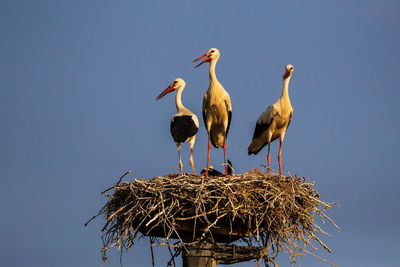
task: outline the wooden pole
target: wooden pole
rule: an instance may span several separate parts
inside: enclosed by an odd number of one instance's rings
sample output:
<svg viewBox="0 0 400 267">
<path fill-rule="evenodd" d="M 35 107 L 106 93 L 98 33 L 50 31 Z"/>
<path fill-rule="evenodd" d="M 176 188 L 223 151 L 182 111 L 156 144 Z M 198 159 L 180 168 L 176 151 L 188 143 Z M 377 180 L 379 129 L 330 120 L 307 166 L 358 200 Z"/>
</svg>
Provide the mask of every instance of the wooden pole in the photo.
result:
<svg viewBox="0 0 400 267">
<path fill-rule="evenodd" d="M 183 267 L 217 267 L 217 264 L 231 264 L 253 260 L 257 260 L 263 257 L 265 251 L 265 247 L 257 247 L 241 246 L 212 243 L 206 241 L 202 241 L 202 242 L 196 245 L 188 246 L 183 250 L 182 255 L 183 263 Z"/>
<path fill-rule="evenodd" d="M 182 255 L 183 263 L 183 267 L 217 267 L 217 262 L 213 256 L 213 246 L 211 243 L 207 242 L 201 242 L 201 243 L 195 246 L 189 246 L 185 249 L 183 250 Z"/>
</svg>

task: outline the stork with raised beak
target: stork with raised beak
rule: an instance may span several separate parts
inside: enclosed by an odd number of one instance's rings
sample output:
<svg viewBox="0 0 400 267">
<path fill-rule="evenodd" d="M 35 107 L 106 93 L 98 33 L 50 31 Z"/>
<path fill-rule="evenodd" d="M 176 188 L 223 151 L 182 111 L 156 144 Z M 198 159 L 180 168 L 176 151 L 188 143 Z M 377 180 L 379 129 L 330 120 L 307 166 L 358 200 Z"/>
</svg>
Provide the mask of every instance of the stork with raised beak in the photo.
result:
<svg viewBox="0 0 400 267">
<path fill-rule="evenodd" d="M 279 171 L 282 175 L 281 164 L 281 159 L 282 145 L 286 131 L 291 121 L 293 113 L 293 109 L 290 101 L 288 89 L 290 79 L 294 69 L 293 65 L 286 65 L 285 72 L 282 78 L 283 86 L 282 94 L 275 103 L 267 107 L 267 108 L 260 116 L 257 121 L 252 141 L 248 148 L 248 154 L 257 154 L 262 148 L 268 144 L 267 167 L 267 174 L 269 174 L 270 168 L 270 143 L 278 138 L 280 141 L 280 145 L 278 158 L 279 162 Z"/>
<path fill-rule="evenodd" d="M 215 73 L 216 64 L 220 56 L 219 50 L 215 48 L 211 48 L 208 52 L 193 61 L 194 62 L 204 58 L 206 58 L 194 68 L 196 68 L 206 62 L 210 62 L 209 71 L 209 87 L 203 98 L 202 112 L 205 125 L 208 135 L 208 148 L 207 165 L 205 177 L 208 177 L 209 160 L 210 156 L 211 142 L 215 148 L 223 147 L 224 152 L 225 174 L 226 178 L 228 175 L 226 153 L 226 141 L 231 121 L 232 111 L 230 96 L 218 80 Z"/>
<path fill-rule="evenodd" d="M 190 163 L 194 174 L 196 174 L 195 171 L 193 159 L 193 148 L 198 130 L 199 124 L 197 116 L 183 105 L 181 100 L 181 96 L 186 84 L 184 80 L 180 78 L 177 78 L 155 99 L 158 100 L 167 94 L 176 90 L 177 90 L 175 101 L 177 110 L 178 112 L 173 116 L 171 121 L 170 128 L 171 134 L 176 144 L 178 150 L 179 158 L 179 164 L 181 176 L 183 173 L 183 167 L 181 159 L 180 149 L 182 143 L 188 141 L 190 145 Z"/>
</svg>

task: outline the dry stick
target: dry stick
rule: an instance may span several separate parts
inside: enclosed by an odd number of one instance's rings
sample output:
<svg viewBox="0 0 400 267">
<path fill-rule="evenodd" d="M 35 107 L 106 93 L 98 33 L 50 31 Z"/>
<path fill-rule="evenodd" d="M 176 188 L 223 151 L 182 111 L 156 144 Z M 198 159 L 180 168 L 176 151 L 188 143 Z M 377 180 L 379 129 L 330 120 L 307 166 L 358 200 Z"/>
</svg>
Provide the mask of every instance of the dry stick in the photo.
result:
<svg viewBox="0 0 400 267">
<path fill-rule="evenodd" d="M 97 217 L 99 215 L 96 215 L 94 216 L 87 221 L 84 225 L 86 227 L 90 221 L 91 221 Z"/>
<path fill-rule="evenodd" d="M 165 221 L 171 226 L 170 229 L 170 234 L 166 237 L 167 243 L 168 245 L 168 240 L 169 236 L 173 233 L 171 232 L 175 232 L 175 233 L 181 242 L 183 242 L 183 241 L 179 234 L 175 228 L 173 223 L 170 223 L 168 218 L 166 217 L 165 216 Z M 162 205 L 162 209 L 165 210 L 164 202 L 163 201 L 163 197 L 161 193 L 160 192 L 160 196 L 162 201 L 161 200 Z M 171 218 L 172 220 L 174 219 L 172 218 Z"/>
<path fill-rule="evenodd" d="M 120 263 L 121 267 L 123 267 L 122 257 L 123 255 L 123 250 L 121 250 L 120 255 Z"/>
<path fill-rule="evenodd" d="M 132 173 L 132 171 L 127 171 L 126 173 L 121 176 L 119 180 L 114 186 L 109 188 L 105 190 L 101 193 L 102 195 L 106 192 L 114 188 L 118 185 L 119 185 L 121 181 L 127 174 Z"/>
<path fill-rule="evenodd" d="M 175 252 L 172 257 L 170 261 L 168 262 L 167 266 L 170 266 L 171 262 L 172 260 L 175 267 L 175 263 L 174 258 L 175 258 L 181 253 L 181 249 L 179 248 L 175 248 Z M 173 247 L 172 245 L 167 248 Z"/>
<path fill-rule="evenodd" d="M 154 257 L 153 246 L 153 242 L 154 244 L 153 239 L 152 237 L 149 238 L 150 244 L 151 254 L 152 262 L 152 266 L 155 267 Z"/>
<path fill-rule="evenodd" d="M 173 255 L 176 255 L 172 253 L 171 248 L 167 239 L 167 243 L 168 247 L 167 245 L 170 255 L 171 255 L 171 259 L 168 263 L 167 267 L 170 266 L 171 260 L 172 262 L 174 267 L 176 267 L 175 260 L 174 261 L 175 256 Z"/>
<path fill-rule="evenodd" d="M 275 241 L 276 240 L 273 240 L 268 247 L 266 247 L 263 253 L 257 262 L 255 266 L 256 267 L 264 256 L 267 256 L 268 258 L 268 251 L 271 247 Z"/>
<path fill-rule="evenodd" d="M 333 266 L 338 267 L 339 267 L 339 266 L 324 259 L 306 250 L 303 251 L 321 260 L 322 261 L 323 261 Z"/>
</svg>

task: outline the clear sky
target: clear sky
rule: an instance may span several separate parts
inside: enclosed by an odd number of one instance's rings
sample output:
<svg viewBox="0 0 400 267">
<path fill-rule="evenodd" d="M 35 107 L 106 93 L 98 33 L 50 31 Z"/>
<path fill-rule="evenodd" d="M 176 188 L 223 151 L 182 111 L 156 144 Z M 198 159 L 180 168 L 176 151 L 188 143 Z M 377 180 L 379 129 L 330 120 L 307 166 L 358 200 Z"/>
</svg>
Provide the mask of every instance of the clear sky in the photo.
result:
<svg viewBox="0 0 400 267">
<path fill-rule="evenodd" d="M 246 155 L 256 121 L 263 110 L 280 96 L 282 87 L 281 79 L 286 63 L 296 66 L 289 87 L 294 116 L 286 135 L 283 150 L 283 164 L 290 173 L 308 177 L 315 182 L 323 200 L 339 202 L 341 207 L 332 209 L 329 213 L 342 229 L 339 234 L 329 224 L 325 227 L 334 237 L 323 239 L 334 252 L 328 255 L 321 248 L 318 254 L 341 266 L 398 266 L 400 258 L 399 232 L 399 138 L 400 128 L 398 116 L 399 86 L 396 81 L 399 74 L 400 20 L 400 2 L 395 0 L 323 1 L 319 0 L 259 1 L 220 0 L 216 1 L 6 1 L 0 1 L 0 189 L 0 256 L 2 266 L 101 266 L 101 228 L 104 222 L 101 218 L 94 221 L 86 228 L 82 225 L 104 205 L 106 199 L 100 193 L 118 180 L 127 169 L 135 172 L 128 180 L 138 177 L 145 179 L 178 171 L 177 151 L 169 132 L 170 117 L 176 112 L 172 93 L 156 103 L 155 98 L 176 76 L 185 79 L 187 86 L 183 93 L 183 103 L 200 117 L 200 126 L 194 150 L 195 167 L 198 172 L 205 166 L 207 154 L 206 133 L 201 117 L 202 97 L 208 87 L 208 64 L 193 70 L 192 61 L 214 46 L 222 53 L 216 69 L 218 78 L 230 95 L 233 109 L 233 117 L 227 145 L 228 155 L 238 173 L 266 163 L 266 150 L 255 156 Z M 151 266 L 148 239 L 140 240 L 124 257 L 125 266 Z M 324 266 L 318 259 L 307 256 L 298 260 L 298 266 Z M 223 150 L 211 149 L 211 165 L 218 166 L 223 162 Z M 156 266 L 164 266 L 169 253 L 164 249 L 156 249 Z M 184 171 L 190 171 L 188 144 L 182 147 Z M 277 169 L 278 142 L 274 142 L 271 149 L 272 167 Z M 119 266 L 119 255 L 110 252 L 110 266 Z M 287 255 L 280 255 L 280 266 L 289 266 Z M 235 266 L 250 266 L 242 263 Z"/>
</svg>

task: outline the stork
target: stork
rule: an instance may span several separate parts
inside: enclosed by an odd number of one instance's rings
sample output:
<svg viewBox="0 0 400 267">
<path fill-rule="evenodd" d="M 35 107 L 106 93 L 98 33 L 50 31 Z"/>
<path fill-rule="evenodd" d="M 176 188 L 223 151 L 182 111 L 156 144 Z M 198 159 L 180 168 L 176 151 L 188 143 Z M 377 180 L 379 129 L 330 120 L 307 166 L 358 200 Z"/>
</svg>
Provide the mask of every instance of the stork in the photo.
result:
<svg viewBox="0 0 400 267">
<path fill-rule="evenodd" d="M 171 134 L 176 145 L 178 150 L 179 158 L 179 164 L 181 176 L 183 173 L 182 168 L 183 168 L 180 151 L 181 144 L 188 141 L 190 145 L 190 163 L 194 174 L 196 175 L 193 160 L 193 148 L 198 130 L 199 124 L 197 116 L 192 112 L 188 109 L 184 107 L 181 100 L 181 96 L 186 84 L 184 80 L 180 78 L 176 78 L 156 99 L 157 101 L 164 96 L 169 93 L 177 90 L 175 101 L 177 110 L 178 112 L 172 117 L 170 127 Z"/>
<path fill-rule="evenodd" d="M 282 78 L 283 84 L 282 94 L 275 103 L 267 107 L 265 111 L 260 116 L 257 121 L 252 141 L 248 148 L 248 154 L 257 154 L 264 146 L 268 144 L 268 151 L 267 160 L 268 164 L 267 169 L 267 174 L 269 174 L 270 168 L 270 143 L 278 138 L 280 141 L 280 145 L 278 158 L 279 162 L 279 171 L 282 175 L 281 166 L 281 159 L 282 145 L 286 131 L 291 121 L 293 113 L 293 108 L 292 108 L 288 92 L 289 82 L 294 69 L 293 65 L 286 65 L 285 72 Z"/>
<path fill-rule="evenodd" d="M 209 167 L 208 174 L 211 176 L 216 176 L 214 177 L 223 176 L 223 174 L 219 171 L 217 170 L 212 166 L 210 164 Z M 233 169 L 231 161 L 228 158 L 227 160 L 227 171 L 228 175 L 232 175 L 234 170 Z M 207 169 L 203 169 L 200 174 L 205 174 L 206 170 Z"/>
<path fill-rule="evenodd" d="M 232 114 L 232 109 L 229 95 L 216 77 L 215 70 L 216 64 L 220 56 L 219 50 L 215 48 L 211 48 L 208 52 L 193 61 L 194 62 L 204 58 L 206 58 L 194 68 L 196 68 L 206 62 L 210 62 L 209 73 L 209 87 L 203 98 L 202 112 L 205 125 L 208 135 L 208 148 L 207 165 L 205 177 L 208 177 L 209 161 L 211 146 L 211 142 L 215 148 L 223 147 L 224 152 L 225 174 L 226 178 L 228 175 L 226 153 L 226 140 L 229 130 Z"/>
</svg>

